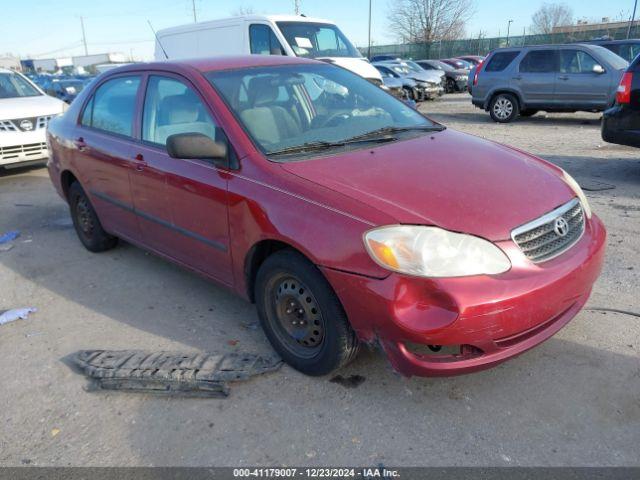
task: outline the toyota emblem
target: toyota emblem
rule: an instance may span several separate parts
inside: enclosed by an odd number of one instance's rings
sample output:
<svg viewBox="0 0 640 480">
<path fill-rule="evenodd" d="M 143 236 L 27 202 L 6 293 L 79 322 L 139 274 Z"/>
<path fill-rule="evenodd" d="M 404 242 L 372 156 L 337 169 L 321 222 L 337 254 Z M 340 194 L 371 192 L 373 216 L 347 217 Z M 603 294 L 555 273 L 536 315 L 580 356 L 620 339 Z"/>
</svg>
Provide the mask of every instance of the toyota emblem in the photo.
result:
<svg viewBox="0 0 640 480">
<path fill-rule="evenodd" d="M 560 217 L 555 220 L 554 225 L 554 230 L 557 235 L 561 237 L 562 237 L 566 236 L 569 232 L 569 224 L 564 218 Z"/>
<path fill-rule="evenodd" d="M 20 122 L 19 126 L 22 130 L 27 131 L 31 131 L 33 128 L 33 124 L 31 120 L 25 119 Z"/>
</svg>

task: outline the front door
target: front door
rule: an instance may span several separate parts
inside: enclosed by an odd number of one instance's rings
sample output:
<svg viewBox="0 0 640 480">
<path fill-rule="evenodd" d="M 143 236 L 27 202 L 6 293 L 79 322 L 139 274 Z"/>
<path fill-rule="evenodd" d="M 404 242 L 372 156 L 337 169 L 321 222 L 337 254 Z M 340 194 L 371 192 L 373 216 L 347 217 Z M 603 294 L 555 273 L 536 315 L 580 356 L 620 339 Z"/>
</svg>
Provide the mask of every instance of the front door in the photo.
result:
<svg viewBox="0 0 640 480">
<path fill-rule="evenodd" d="M 608 105 L 611 79 L 609 72 L 601 73 L 594 72 L 594 67 L 600 65 L 591 55 L 581 50 L 573 49 L 561 49 L 560 54 L 560 69 L 556 86 L 556 95 L 559 101 L 565 102 L 573 108 L 585 109 L 604 108 Z"/>
<path fill-rule="evenodd" d="M 135 107 L 141 79 L 139 75 L 128 74 L 110 79 L 99 85 L 85 106 L 81 117 L 78 135 L 74 140 L 74 157 L 82 185 L 89 196 L 105 230 L 118 236 L 136 239 L 139 235 L 138 224 L 134 211 L 129 179 L 129 175 L 134 165 L 132 156 Z"/>
<path fill-rule="evenodd" d="M 554 98 L 557 73 L 557 51 L 553 49 L 546 50 L 533 50 L 528 52 L 524 57 L 520 63 L 518 71 L 513 78 L 514 86 L 520 92 L 525 105 L 528 106 L 540 106 L 553 105 L 556 103 Z"/>
<path fill-rule="evenodd" d="M 223 283 L 232 284 L 232 275 L 227 212 L 227 173 L 208 161 L 170 158 L 166 150 L 166 141 L 170 135 L 182 133 L 202 133 L 214 139 L 222 133 L 216 126 L 205 102 L 188 81 L 180 77 L 164 74 L 151 74 L 148 79 L 142 115 L 141 137 L 142 142 L 134 153 L 140 163 L 131 178 L 133 196 L 144 241 L 148 246 L 194 269 L 213 277 Z"/>
</svg>

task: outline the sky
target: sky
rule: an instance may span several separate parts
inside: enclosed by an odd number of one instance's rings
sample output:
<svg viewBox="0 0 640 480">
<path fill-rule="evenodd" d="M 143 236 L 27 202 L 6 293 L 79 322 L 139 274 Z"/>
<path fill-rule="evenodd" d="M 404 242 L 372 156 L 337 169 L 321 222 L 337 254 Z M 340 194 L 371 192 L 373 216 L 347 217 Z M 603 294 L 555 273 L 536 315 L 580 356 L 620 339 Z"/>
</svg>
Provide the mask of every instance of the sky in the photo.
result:
<svg viewBox="0 0 640 480">
<path fill-rule="evenodd" d="M 136 60 L 150 60 L 153 55 L 153 35 L 147 23 L 149 19 L 156 30 L 193 22 L 192 1 L 195 1 L 197 20 L 210 20 L 231 16 L 241 8 L 251 8 L 256 13 L 293 13 L 294 0 L 19 0 L 0 0 L 0 55 L 8 53 L 27 58 L 55 58 L 84 54 L 80 17 L 84 17 L 84 22 L 89 53 L 120 52 Z M 505 35 L 508 21 L 512 19 L 511 29 L 512 35 L 518 35 L 531 25 L 531 16 L 542 4 L 544 0 L 472 0 L 475 5 L 475 13 L 467 25 L 467 34 L 476 38 L 481 30 L 484 36 Z M 333 20 L 356 46 L 367 46 L 368 0 L 299 0 L 302 14 Z M 563 0 L 573 11 L 575 17 L 598 20 L 605 16 L 630 18 L 634 0 Z M 372 0 L 372 44 L 397 43 L 387 18 L 392 0 Z"/>
</svg>

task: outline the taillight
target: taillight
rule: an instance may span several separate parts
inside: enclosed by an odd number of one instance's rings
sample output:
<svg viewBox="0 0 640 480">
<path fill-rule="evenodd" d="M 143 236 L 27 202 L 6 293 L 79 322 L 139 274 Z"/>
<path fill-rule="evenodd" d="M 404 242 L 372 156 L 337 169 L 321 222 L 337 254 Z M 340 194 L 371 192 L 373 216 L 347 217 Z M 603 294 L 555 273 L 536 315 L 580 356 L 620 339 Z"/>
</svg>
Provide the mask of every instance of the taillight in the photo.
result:
<svg viewBox="0 0 640 480">
<path fill-rule="evenodd" d="M 631 90 L 633 78 L 633 73 L 629 72 L 625 72 L 617 89 L 616 96 L 616 102 L 619 104 L 629 104 L 631 99 Z"/>
<path fill-rule="evenodd" d="M 484 59 L 480 61 L 475 70 L 473 82 L 473 86 L 476 86 L 478 82 L 478 80 L 479 74 L 484 62 Z"/>
</svg>

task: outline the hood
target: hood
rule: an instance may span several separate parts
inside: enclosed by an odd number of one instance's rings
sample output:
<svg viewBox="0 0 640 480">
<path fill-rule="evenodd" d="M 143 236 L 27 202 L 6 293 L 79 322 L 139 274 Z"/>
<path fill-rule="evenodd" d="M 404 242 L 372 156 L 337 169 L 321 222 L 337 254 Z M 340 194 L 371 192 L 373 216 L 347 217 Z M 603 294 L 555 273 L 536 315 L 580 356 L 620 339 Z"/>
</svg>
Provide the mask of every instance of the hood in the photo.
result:
<svg viewBox="0 0 640 480">
<path fill-rule="evenodd" d="M 381 73 L 363 57 L 326 57 L 330 62 L 349 70 L 367 79 L 374 79 L 382 81 Z"/>
<path fill-rule="evenodd" d="M 383 84 L 388 87 L 391 88 L 401 88 L 403 87 L 403 83 L 401 79 L 390 77 L 384 77 L 383 80 Z"/>
<path fill-rule="evenodd" d="M 441 132 L 379 146 L 321 158 L 282 164 L 285 170 L 300 177 L 351 197 L 391 216 L 399 223 L 410 224 L 436 225 L 452 231 L 469 233 L 495 241 L 510 239 L 511 230 L 540 216 L 569 201 L 574 195 L 572 191 L 549 165 L 539 159 L 498 144 L 452 130 Z"/>
<path fill-rule="evenodd" d="M 40 96 L 8 98 L 0 99 L 0 119 L 6 119 L 27 118 L 62 113 L 65 104 L 61 100 L 45 95 L 38 95 Z"/>
<path fill-rule="evenodd" d="M 452 71 L 449 72 L 455 76 L 465 76 L 465 77 L 470 75 L 470 71 L 465 69 L 456 69 Z"/>
<path fill-rule="evenodd" d="M 418 81 L 424 81 L 437 83 L 440 82 L 444 73 L 443 71 L 435 70 L 426 70 L 419 72 L 410 72 L 407 76 Z"/>
</svg>

